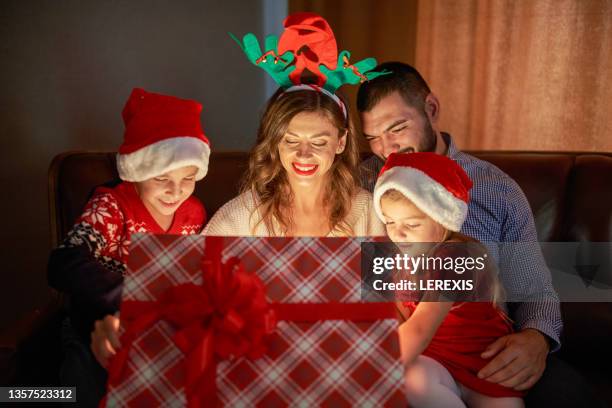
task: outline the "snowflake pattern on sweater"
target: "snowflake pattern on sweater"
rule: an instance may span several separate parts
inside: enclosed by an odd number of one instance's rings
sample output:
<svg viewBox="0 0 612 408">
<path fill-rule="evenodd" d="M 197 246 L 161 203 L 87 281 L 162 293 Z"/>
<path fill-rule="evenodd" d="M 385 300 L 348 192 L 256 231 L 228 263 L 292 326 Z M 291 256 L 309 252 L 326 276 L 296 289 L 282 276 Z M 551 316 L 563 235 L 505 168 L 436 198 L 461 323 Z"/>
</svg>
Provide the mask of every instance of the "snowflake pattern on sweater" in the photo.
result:
<svg viewBox="0 0 612 408">
<path fill-rule="evenodd" d="M 196 197 L 189 197 L 176 211 L 172 225 L 168 231 L 164 231 L 157 223 L 142 202 L 136 191 L 135 186 L 131 183 L 123 182 L 113 188 L 100 187 L 96 190 L 93 196 L 86 205 L 84 210 L 60 247 L 70 247 L 86 245 L 95 259 L 109 269 L 124 274 L 128 257 L 131 234 L 136 233 L 176 234 L 187 235 L 199 233 L 205 221 L 205 209 Z"/>
</svg>

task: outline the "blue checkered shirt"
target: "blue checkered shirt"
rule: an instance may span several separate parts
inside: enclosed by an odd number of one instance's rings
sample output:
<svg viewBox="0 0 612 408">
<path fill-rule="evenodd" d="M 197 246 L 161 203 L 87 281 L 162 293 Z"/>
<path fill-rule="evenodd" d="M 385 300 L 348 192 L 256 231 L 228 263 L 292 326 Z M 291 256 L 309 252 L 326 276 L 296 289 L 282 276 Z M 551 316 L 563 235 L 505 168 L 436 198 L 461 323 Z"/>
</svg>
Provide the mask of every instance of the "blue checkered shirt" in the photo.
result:
<svg viewBox="0 0 612 408">
<path fill-rule="evenodd" d="M 557 351 L 560 346 L 560 335 L 563 327 L 559 299 L 552 284 L 551 274 L 544 260 L 538 241 L 533 215 L 526 197 L 516 182 L 494 165 L 459 151 L 449 134 L 441 134 L 448 145 L 447 155 L 464 169 L 473 182 L 473 187 L 470 191 L 470 198 L 467 218 L 462 227 L 461 232 L 478 240 L 487 245 L 494 257 L 499 261 L 500 271 L 500 279 L 506 292 L 507 299 L 521 299 L 521 302 L 506 304 L 517 329 L 535 328 L 552 340 L 551 351 Z M 359 170 L 361 186 L 372 193 L 378 174 L 384 163 L 381 159 L 374 155 L 361 163 Z M 512 245 L 497 245 L 500 243 L 535 243 L 533 244 L 520 244 L 520 250 L 513 250 Z"/>
</svg>

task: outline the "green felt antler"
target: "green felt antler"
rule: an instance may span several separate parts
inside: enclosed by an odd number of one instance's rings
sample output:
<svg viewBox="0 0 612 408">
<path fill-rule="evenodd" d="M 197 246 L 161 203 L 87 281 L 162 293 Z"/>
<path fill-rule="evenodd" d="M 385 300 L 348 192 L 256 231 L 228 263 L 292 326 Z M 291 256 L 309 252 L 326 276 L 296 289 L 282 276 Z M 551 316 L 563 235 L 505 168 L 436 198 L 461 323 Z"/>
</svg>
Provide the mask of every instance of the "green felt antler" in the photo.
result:
<svg viewBox="0 0 612 408">
<path fill-rule="evenodd" d="M 295 69 L 295 65 L 290 66 L 295 58 L 293 52 L 289 51 L 280 56 L 278 54 L 278 37 L 274 35 L 267 36 L 265 40 L 265 52 L 262 53 L 259 43 L 255 35 L 251 33 L 246 34 L 241 43 L 232 33 L 228 33 L 238 44 L 251 62 L 255 65 L 265 70 L 275 81 L 281 87 L 289 87 L 293 85 L 292 81 L 289 78 L 289 74 Z"/>
<path fill-rule="evenodd" d="M 341 86 L 345 84 L 358 84 L 375 78 L 379 76 L 388 74 L 388 71 L 379 72 L 371 71 L 378 64 L 374 58 L 367 58 L 354 64 L 349 64 L 350 52 L 345 50 L 339 53 L 337 67 L 335 70 L 331 70 L 322 64 L 319 67 L 320 70 L 327 78 L 323 88 L 333 93 Z"/>
</svg>

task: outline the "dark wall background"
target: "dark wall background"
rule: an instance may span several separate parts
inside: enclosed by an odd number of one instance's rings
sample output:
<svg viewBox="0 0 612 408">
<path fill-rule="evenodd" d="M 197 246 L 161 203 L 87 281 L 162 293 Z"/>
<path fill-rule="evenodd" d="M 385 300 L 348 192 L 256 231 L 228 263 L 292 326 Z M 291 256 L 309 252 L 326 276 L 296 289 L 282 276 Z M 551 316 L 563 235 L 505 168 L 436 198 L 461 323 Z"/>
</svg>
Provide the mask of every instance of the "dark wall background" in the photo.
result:
<svg viewBox="0 0 612 408">
<path fill-rule="evenodd" d="M 49 247 L 49 231 L 47 197 L 47 169 L 55 154 L 69 150 L 116 150 L 122 139 L 121 109 L 133 86 L 203 102 L 202 122 L 215 150 L 245 150 L 251 146 L 265 95 L 264 74 L 249 63 L 226 33 L 230 31 L 240 36 L 249 31 L 263 38 L 265 14 L 282 3 L 269 0 L 244 1 L 234 0 L 215 1 L 196 0 L 164 1 L 160 0 L 90 1 L 64 0 L 45 1 L 3 0 L 0 5 L 0 183 L 2 187 L 0 209 L 4 219 L 0 239 L 2 258 L 0 300 L 0 328 L 6 327 L 28 310 L 46 303 L 49 298 L 45 270 Z"/>
</svg>

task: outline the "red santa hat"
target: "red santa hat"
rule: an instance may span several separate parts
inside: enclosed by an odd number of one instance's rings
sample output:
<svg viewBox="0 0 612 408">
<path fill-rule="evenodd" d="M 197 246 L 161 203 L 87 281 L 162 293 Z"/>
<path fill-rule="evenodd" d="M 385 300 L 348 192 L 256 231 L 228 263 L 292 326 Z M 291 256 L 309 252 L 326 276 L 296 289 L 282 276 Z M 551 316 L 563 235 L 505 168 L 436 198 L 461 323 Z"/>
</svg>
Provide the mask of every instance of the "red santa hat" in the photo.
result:
<svg viewBox="0 0 612 408">
<path fill-rule="evenodd" d="M 139 88 L 134 88 L 123 110 L 122 115 L 125 125 L 124 141 L 117 155 L 117 166 L 120 178 L 126 181 L 137 182 L 146 180 L 185 166 L 197 166 L 196 180 L 202 179 L 207 173 L 210 151 L 210 144 L 201 127 L 200 118 L 202 107 L 198 102 L 149 92 Z"/>
<path fill-rule="evenodd" d="M 472 182 L 465 172 L 457 163 L 445 156 L 434 153 L 394 153 L 389 156 L 379 175 L 374 191 L 374 204 L 377 215 L 384 223 L 384 219 L 380 205 L 380 199 L 387 190 L 397 190 L 435 221 L 452 231 L 459 231 L 467 215 L 469 196 L 469 191 L 472 186 Z"/>
</svg>

